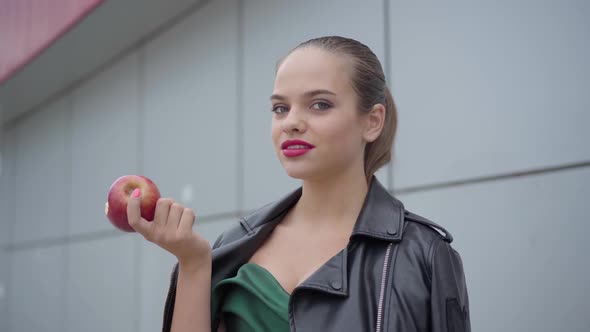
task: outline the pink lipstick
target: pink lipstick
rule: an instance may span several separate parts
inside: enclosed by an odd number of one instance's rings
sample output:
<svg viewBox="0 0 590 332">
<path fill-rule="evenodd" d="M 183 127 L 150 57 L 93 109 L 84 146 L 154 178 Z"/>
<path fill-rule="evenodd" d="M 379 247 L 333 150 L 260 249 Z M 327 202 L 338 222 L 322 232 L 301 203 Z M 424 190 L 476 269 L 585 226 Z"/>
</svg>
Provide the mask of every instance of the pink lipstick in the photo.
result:
<svg viewBox="0 0 590 332">
<path fill-rule="evenodd" d="M 294 140 L 286 140 L 281 144 L 281 148 L 285 156 L 291 158 L 297 157 L 303 155 L 315 147 L 311 144 L 305 141 L 296 139 Z"/>
</svg>

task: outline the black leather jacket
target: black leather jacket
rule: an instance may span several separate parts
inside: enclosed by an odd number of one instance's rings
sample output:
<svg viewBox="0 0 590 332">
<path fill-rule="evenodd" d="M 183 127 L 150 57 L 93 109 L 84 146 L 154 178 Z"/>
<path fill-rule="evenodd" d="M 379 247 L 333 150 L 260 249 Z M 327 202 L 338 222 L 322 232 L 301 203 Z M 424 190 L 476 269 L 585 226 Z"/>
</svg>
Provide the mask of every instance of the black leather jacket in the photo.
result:
<svg viewBox="0 0 590 332">
<path fill-rule="evenodd" d="M 462 263 L 460 256 L 450 245 L 452 236 L 439 226 L 419 216 L 405 210 L 401 202 L 392 197 L 384 187 L 374 177 L 347 247 L 329 260 L 292 292 L 289 305 L 290 330 L 299 332 L 308 331 L 392 331 L 407 332 L 418 331 L 447 332 L 470 331 L 468 297 Z M 212 285 L 226 278 L 234 276 L 241 265 L 246 263 L 286 213 L 299 199 L 301 192 L 300 188 L 281 200 L 268 205 L 240 220 L 240 224 L 222 234 L 213 245 Z M 175 300 L 177 265 L 173 273 L 164 312 L 163 332 L 170 331 Z M 212 307 L 212 327 L 215 332 L 220 319 Z"/>
</svg>

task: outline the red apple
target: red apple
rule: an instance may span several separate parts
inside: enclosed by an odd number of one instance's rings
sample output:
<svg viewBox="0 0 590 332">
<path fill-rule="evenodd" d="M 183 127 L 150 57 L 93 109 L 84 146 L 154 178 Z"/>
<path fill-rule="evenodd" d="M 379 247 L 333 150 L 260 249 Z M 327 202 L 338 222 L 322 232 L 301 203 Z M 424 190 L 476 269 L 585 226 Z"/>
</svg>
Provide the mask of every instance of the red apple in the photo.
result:
<svg viewBox="0 0 590 332">
<path fill-rule="evenodd" d="M 109 190 L 108 195 L 108 200 L 105 206 L 105 213 L 107 217 L 114 226 L 123 231 L 130 232 L 136 231 L 129 225 L 127 215 L 127 206 L 129 198 L 135 189 L 138 188 L 141 190 L 141 200 L 140 204 L 141 216 L 151 222 L 154 218 L 156 203 L 160 197 L 160 193 L 156 185 L 147 177 L 139 175 L 125 175 L 114 181 Z"/>
</svg>

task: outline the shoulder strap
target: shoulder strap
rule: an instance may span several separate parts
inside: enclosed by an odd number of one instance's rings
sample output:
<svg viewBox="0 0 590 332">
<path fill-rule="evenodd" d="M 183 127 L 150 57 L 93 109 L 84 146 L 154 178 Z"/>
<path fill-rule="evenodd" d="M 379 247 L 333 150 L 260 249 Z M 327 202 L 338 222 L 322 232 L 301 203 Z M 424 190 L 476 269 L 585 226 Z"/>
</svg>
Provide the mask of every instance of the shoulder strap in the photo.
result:
<svg viewBox="0 0 590 332">
<path fill-rule="evenodd" d="M 405 211 L 404 215 L 406 220 L 416 222 L 421 224 L 432 228 L 442 235 L 444 240 L 449 243 L 453 242 L 453 238 L 451 234 L 445 229 L 441 226 L 425 218 L 406 210 Z"/>
</svg>

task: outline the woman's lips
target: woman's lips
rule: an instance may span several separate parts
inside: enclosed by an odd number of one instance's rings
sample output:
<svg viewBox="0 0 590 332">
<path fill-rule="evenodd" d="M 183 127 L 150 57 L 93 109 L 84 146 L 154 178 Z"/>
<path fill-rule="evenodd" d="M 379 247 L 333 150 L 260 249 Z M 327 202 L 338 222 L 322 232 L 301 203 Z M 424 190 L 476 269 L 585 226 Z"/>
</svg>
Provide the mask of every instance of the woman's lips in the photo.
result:
<svg viewBox="0 0 590 332">
<path fill-rule="evenodd" d="M 281 143 L 281 148 L 285 156 L 290 158 L 297 157 L 303 155 L 315 147 L 311 144 L 302 140 L 288 140 Z"/>
<path fill-rule="evenodd" d="M 308 152 L 312 148 L 288 148 L 282 150 L 284 155 L 291 158 L 300 156 Z"/>
</svg>

